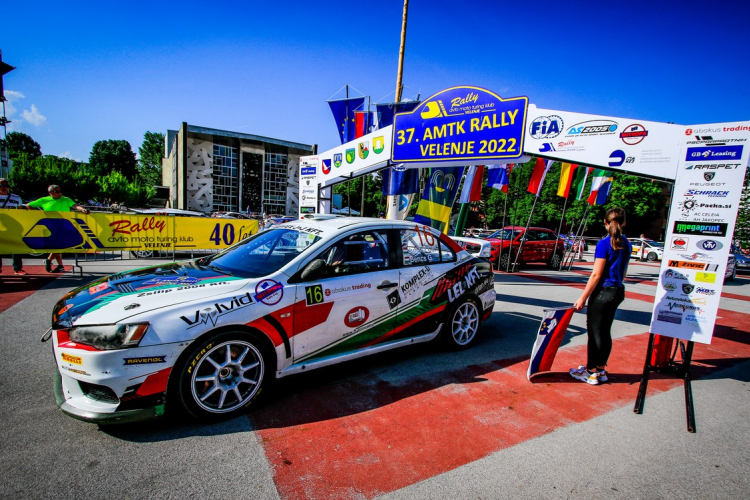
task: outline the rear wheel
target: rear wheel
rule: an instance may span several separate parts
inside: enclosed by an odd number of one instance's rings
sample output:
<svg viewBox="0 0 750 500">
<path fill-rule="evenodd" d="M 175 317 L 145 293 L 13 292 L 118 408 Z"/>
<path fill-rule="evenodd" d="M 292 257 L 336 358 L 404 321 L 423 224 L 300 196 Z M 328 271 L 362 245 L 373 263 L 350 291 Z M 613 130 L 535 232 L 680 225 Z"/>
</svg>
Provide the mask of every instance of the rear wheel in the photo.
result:
<svg viewBox="0 0 750 500">
<path fill-rule="evenodd" d="M 444 326 L 442 332 L 443 341 L 452 349 L 463 349 L 467 347 L 475 340 L 480 324 L 480 308 L 474 300 L 465 300 L 455 304 L 450 308 L 447 317 L 447 322 Z"/>
<path fill-rule="evenodd" d="M 560 270 L 562 262 L 562 257 L 560 253 L 556 251 L 553 254 L 548 262 L 548 267 L 554 270 Z"/>
<path fill-rule="evenodd" d="M 136 258 L 152 258 L 154 253 L 155 252 L 151 251 L 140 250 L 138 251 L 131 251 L 130 254 Z"/>
<path fill-rule="evenodd" d="M 658 255 L 654 252 L 649 252 L 647 255 L 647 260 L 652 262 L 657 260 L 658 259 Z"/>
<path fill-rule="evenodd" d="M 253 401 L 260 395 L 270 372 L 262 343 L 252 336 L 238 332 L 226 332 L 197 343 L 177 371 L 179 399 L 183 408 L 192 416 L 202 420 L 213 420 L 233 417 L 246 411 Z"/>
<path fill-rule="evenodd" d="M 506 253 L 501 254 L 499 258 L 498 259 L 498 270 L 506 271 L 506 270 L 510 268 L 508 267 L 511 262 L 510 254 L 506 252 Z"/>
</svg>

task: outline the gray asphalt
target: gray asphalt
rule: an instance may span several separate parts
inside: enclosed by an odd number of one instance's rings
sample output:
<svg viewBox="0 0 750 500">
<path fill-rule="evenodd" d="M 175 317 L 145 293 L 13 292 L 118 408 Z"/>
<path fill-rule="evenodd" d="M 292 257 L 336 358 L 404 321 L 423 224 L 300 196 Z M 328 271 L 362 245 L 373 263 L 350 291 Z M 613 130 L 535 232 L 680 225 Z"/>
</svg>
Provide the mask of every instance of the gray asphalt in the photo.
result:
<svg viewBox="0 0 750 500">
<path fill-rule="evenodd" d="M 209 426 L 170 421 L 115 427 L 99 427 L 66 417 L 56 408 L 52 390 L 53 363 L 50 346 L 38 341 L 48 327 L 52 306 L 64 293 L 101 275 L 147 264 L 143 260 L 84 264 L 84 276 L 66 275 L 0 314 L 0 346 L 6 383 L 0 386 L 0 498 L 280 498 L 273 481 L 274 473 L 247 416 Z M 750 494 L 750 417 L 750 361 L 693 382 L 698 433 L 686 433 L 682 387 L 648 397 L 644 415 L 634 415 L 631 404 L 582 423 L 576 423 L 381 497 L 410 499 L 455 498 L 747 498 Z M 528 356 L 543 308 L 571 304 L 580 292 L 572 288 L 531 281 L 520 276 L 502 275 L 496 285 L 498 300 L 492 318 L 484 324 L 480 345 L 465 351 L 450 354 L 435 348 L 407 348 L 397 353 L 293 378 L 281 385 L 276 404 L 304 392 L 306 388 L 377 375 L 382 380 L 428 379 L 447 370 L 484 362 Z M 613 330 L 618 337 L 645 332 L 652 308 L 648 303 L 627 299 L 621 307 Z M 585 344 L 585 316 L 575 315 L 562 347 Z M 750 298 L 750 280 L 739 279 L 724 290 Z M 722 307 L 750 314 L 750 302 L 722 298 Z M 659 268 L 633 264 L 629 276 L 655 277 Z M 552 273 L 536 267 L 532 272 L 584 281 L 587 277 L 573 273 Z M 653 286 L 633 284 L 628 290 L 653 294 Z"/>
</svg>

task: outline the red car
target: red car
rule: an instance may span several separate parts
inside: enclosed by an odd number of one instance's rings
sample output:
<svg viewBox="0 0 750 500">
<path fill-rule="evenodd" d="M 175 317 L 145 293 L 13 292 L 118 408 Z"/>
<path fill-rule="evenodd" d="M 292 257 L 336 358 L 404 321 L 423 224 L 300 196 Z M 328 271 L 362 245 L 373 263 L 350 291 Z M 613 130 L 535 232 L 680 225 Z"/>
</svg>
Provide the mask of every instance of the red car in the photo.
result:
<svg viewBox="0 0 750 500">
<path fill-rule="evenodd" d="M 551 268 L 556 270 L 560 268 L 565 246 L 564 240 L 556 235 L 552 230 L 538 227 L 530 227 L 523 246 L 522 254 L 519 259 L 519 263 L 544 262 Z M 525 228 L 518 226 L 509 226 L 497 231 L 486 239 L 491 242 L 491 261 L 497 269 L 508 269 L 508 261 L 510 257 L 510 264 L 514 262 L 524 236 Z"/>
</svg>

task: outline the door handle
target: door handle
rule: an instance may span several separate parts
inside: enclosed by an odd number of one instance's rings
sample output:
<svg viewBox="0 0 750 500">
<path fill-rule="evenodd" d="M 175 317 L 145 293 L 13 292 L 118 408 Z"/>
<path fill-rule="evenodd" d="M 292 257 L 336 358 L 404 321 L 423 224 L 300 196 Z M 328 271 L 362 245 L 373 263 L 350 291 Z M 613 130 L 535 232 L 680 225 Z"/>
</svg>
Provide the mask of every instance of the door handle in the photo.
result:
<svg viewBox="0 0 750 500">
<path fill-rule="evenodd" d="M 378 284 L 377 289 L 388 289 L 393 288 L 399 286 L 397 285 L 399 284 L 386 281 L 383 281 L 379 286 Z"/>
</svg>

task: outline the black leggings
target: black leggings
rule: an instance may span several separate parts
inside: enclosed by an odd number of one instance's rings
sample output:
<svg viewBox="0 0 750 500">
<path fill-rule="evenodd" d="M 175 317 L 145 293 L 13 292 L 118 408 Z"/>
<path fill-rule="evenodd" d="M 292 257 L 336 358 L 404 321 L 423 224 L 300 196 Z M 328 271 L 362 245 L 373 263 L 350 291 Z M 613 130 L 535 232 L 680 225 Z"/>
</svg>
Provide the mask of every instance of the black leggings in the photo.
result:
<svg viewBox="0 0 750 500">
<path fill-rule="evenodd" d="M 624 299 L 624 288 L 618 287 L 597 287 L 592 293 L 589 299 L 587 312 L 588 351 L 587 367 L 590 371 L 597 367 L 606 365 L 612 349 L 611 329 L 617 308 Z"/>
</svg>

